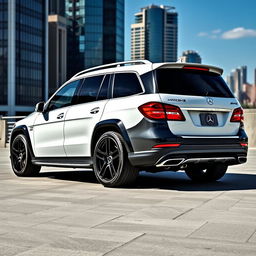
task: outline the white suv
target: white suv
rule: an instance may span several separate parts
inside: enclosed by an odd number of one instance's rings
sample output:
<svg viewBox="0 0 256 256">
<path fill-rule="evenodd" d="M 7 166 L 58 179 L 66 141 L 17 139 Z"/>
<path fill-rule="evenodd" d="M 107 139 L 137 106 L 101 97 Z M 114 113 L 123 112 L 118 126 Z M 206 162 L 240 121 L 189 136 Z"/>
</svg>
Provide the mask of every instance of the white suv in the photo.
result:
<svg viewBox="0 0 256 256">
<path fill-rule="evenodd" d="M 45 103 L 41 102 L 37 104 L 35 112 L 17 123 L 11 134 L 11 141 L 10 152 L 13 171 L 19 176 L 31 176 L 39 173 L 41 166 L 48 166 L 88 168 L 92 167 L 99 182 L 106 186 L 125 186 L 135 181 L 140 170 L 155 172 L 166 170 L 184 170 L 191 179 L 198 182 L 206 182 L 218 180 L 225 174 L 228 166 L 246 162 L 248 149 L 247 144 L 248 139 L 243 127 L 243 111 L 238 101 L 231 92 L 221 76 L 223 70 L 217 67 L 186 63 L 153 63 L 143 60 L 110 64 L 88 69 L 77 74 L 68 81 Z"/>
</svg>

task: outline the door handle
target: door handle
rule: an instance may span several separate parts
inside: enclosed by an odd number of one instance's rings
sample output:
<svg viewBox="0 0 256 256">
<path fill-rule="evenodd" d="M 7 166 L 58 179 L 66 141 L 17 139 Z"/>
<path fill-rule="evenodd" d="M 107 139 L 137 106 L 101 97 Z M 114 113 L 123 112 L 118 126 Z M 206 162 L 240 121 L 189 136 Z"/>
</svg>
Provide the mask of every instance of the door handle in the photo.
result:
<svg viewBox="0 0 256 256">
<path fill-rule="evenodd" d="M 64 117 L 64 113 L 60 113 L 57 117 L 57 119 L 62 119 Z"/>
<path fill-rule="evenodd" d="M 93 114 L 97 114 L 99 112 L 100 108 L 98 107 L 94 107 L 96 108 L 91 109 L 90 113 Z"/>
</svg>

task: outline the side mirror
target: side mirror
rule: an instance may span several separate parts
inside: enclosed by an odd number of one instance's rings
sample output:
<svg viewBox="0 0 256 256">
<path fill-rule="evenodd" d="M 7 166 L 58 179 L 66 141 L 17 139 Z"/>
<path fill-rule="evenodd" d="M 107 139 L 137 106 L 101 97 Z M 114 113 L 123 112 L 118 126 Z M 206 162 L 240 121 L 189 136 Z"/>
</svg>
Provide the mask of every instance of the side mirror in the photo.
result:
<svg viewBox="0 0 256 256">
<path fill-rule="evenodd" d="M 36 104 L 35 108 L 35 112 L 40 112 L 41 114 L 44 110 L 45 103 L 44 102 L 40 102 Z"/>
</svg>

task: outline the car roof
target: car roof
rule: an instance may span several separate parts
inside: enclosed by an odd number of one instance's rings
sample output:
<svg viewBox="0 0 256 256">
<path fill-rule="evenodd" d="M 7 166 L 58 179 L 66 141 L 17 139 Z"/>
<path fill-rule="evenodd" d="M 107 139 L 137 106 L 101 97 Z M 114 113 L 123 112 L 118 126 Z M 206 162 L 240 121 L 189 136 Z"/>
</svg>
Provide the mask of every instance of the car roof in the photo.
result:
<svg viewBox="0 0 256 256">
<path fill-rule="evenodd" d="M 69 81 L 84 78 L 89 76 L 102 75 L 110 73 L 123 72 L 135 72 L 141 75 L 153 70 L 161 68 L 184 68 L 185 66 L 193 68 L 193 67 L 198 68 L 203 68 L 207 69 L 211 72 L 217 73 L 221 75 L 222 75 L 223 71 L 223 69 L 219 68 L 219 67 L 201 64 L 195 63 L 172 62 L 157 63 L 153 63 L 149 61 L 145 60 L 136 60 L 134 61 L 129 61 L 113 63 L 104 65 L 98 66 L 84 70 L 74 75 Z"/>
</svg>

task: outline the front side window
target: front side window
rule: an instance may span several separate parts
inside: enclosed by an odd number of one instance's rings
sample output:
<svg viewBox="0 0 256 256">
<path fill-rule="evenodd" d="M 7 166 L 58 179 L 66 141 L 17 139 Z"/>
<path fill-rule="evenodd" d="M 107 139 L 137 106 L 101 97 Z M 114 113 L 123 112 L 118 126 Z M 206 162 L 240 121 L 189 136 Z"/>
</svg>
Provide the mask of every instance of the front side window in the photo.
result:
<svg viewBox="0 0 256 256">
<path fill-rule="evenodd" d="M 84 103 L 93 102 L 91 101 L 96 101 L 97 95 L 101 84 L 104 76 L 102 74 L 101 76 L 97 76 L 85 78 L 83 84 L 79 93 L 78 100 L 77 104 Z"/>
<path fill-rule="evenodd" d="M 143 92 L 142 91 L 141 85 L 136 74 L 134 73 L 116 73 L 115 76 L 114 88 L 113 95 L 114 98 L 128 96 L 136 94 Z"/>
<path fill-rule="evenodd" d="M 66 85 L 54 95 L 49 104 L 47 110 L 49 111 L 60 108 L 65 107 L 71 105 L 74 98 L 75 92 L 81 81 L 82 80 L 77 80 L 75 81 L 70 83 Z"/>
<path fill-rule="evenodd" d="M 100 100 L 104 100 L 108 98 L 108 88 L 110 77 L 109 73 L 108 75 L 106 75 L 102 84 L 99 92 L 98 97 L 97 99 Z"/>
</svg>

